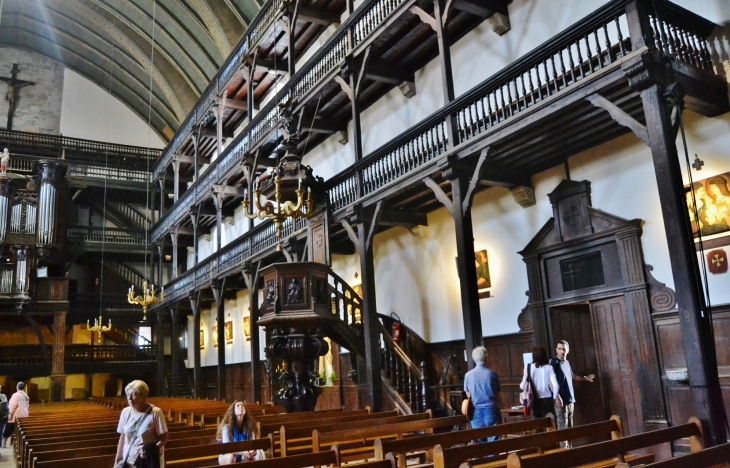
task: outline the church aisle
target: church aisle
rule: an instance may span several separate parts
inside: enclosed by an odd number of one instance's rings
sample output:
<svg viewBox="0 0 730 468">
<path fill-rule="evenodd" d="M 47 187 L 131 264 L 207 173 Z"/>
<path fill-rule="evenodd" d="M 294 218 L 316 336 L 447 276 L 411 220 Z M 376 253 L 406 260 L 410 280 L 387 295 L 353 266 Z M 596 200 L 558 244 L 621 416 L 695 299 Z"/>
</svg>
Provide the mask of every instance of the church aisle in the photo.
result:
<svg viewBox="0 0 730 468">
<path fill-rule="evenodd" d="M 0 468 L 15 468 L 15 464 L 13 461 L 13 452 L 12 448 L 0 448 Z"/>
</svg>

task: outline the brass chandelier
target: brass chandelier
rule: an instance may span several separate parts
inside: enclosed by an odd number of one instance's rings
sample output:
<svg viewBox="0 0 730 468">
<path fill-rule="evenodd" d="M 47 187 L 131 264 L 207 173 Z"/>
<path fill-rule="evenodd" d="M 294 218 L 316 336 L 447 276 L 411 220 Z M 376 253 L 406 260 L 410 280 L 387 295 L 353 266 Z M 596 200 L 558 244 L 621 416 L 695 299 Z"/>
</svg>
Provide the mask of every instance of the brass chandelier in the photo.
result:
<svg viewBox="0 0 730 468">
<path fill-rule="evenodd" d="M 128 303 L 133 304 L 142 305 L 144 314 L 143 321 L 147 321 L 147 312 L 150 305 L 163 301 L 165 297 L 164 292 L 164 287 L 161 288 L 159 300 L 156 296 L 155 291 L 155 286 L 148 287 L 148 282 L 144 280 L 142 295 L 138 296 L 135 296 L 134 285 L 129 288 L 128 295 Z"/>
<path fill-rule="evenodd" d="M 294 101 L 288 101 L 279 105 L 284 118 L 284 127 L 288 138 L 284 140 L 285 153 L 276 167 L 271 170 L 271 177 L 260 183 L 257 179 L 252 185 L 253 210 L 250 201 L 246 195 L 243 202 L 244 213 L 248 219 L 269 219 L 275 224 L 277 238 L 282 239 L 283 224 L 288 218 L 295 219 L 305 219 L 311 217 L 314 212 L 314 200 L 312 194 L 312 186 L 318 183 L 312 174 L 312 169 L 301 164 L 302 157 L 298 154 L 299 132 L 294 123 L 292 108 Z"/>
</svg>

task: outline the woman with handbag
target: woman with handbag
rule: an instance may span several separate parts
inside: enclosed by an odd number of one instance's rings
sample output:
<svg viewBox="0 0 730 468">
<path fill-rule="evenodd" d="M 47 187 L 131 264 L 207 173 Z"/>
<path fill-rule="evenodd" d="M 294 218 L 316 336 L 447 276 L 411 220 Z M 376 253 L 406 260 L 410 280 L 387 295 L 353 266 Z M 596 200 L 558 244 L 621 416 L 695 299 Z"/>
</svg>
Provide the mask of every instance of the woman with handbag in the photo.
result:
<svg viewBox="0 0 730 468">
<path fill-rule="evenodd" d="M 16 391 L 11 397 L 8 403 L 8 412 L 9 410 L 8 420 L 3 430 L 2 437 L 2 447 L 7 448 L 9 440 L 14 432 L 16 421 L 20 418 L 28 417 L 29 413 L 29 405 L 30 401 L 29 397 L 25 391 L 26 385 L 24 382 L 19 382 L 16 386 Z"/>
<path fill-rule="evenodd" d="M 548 356 L 546 350 L 542 347 L 537 346 L 532 348 L 532 363 L 527 365 L 523 374 L 523 378 L 520 387 L 524 392 L 528 386 L 531 386 L 532 400 L 530 404 L 530 412 L 533 419 L 544 417 L 551 412 L 555 418 L 555 407 L 560 408 L 563 406 L 562 400 L 559 394 L 559 388 L 553 367 L 549 363 Z"/>
<path fill-rule="evenodd" d="M 149 393 L 149 389 L 146 383 L 140 380 L 134 380 L 126 386 L 125 391 L 129 406 L 123 409 L 121 413 L 117 430 L 120 435 L 114 468 L 164 468 L 164 446 L 170 438 L 163 411 L 159 408 L 146 402 Z"/>
<path fill-rule="evenodd" d="M 252 419 L 248 415 L 244 402 L 236 399 L 227 410 L 218 427 L 216 438 L 224 443 L 240 442 L 254 439 L 255 432 Z M 246 452 L 223 454 L 219 456 L 219 465 L 224 465 L 247 461 L 258 460 L 264 458 L 263 451 L 246 451 Z"/>
</svg>

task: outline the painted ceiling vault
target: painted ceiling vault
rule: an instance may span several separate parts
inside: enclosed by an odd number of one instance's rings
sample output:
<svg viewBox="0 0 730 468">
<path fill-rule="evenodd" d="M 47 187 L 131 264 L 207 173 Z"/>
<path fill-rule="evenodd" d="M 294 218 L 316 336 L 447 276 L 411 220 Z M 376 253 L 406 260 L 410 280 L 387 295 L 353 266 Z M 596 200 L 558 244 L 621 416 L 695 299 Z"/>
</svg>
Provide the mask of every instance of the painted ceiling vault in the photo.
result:
<svg viewBox="0 0 730 468">
<path fill-rule="evenodd" d="M 0 20 L 0 44 L 28 49 L 56 60 L 108 90 L 147 122 L 149 116 L 153 129 L 166 141 L 170 139 L 235 45 L 265 0 L 4 0 Z M 150 83 L 152 92 L 152 105 L 149 113 Z"/>
</svg>

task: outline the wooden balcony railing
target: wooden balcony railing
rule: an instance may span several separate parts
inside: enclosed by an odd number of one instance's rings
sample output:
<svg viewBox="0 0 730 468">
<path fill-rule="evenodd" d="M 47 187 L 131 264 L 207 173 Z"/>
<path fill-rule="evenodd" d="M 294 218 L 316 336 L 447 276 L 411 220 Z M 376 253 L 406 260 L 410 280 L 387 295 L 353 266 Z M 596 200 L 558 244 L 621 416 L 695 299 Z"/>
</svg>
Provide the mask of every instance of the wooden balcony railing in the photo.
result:
<svg viewBox="0 0 730 468">
<path fill-rule="evenodd" d="M 95 164 L 85 163 L 67 159 L 63 161 L 68 165 L 67 176 L 88 177 L 106 179 L 106 178 L 124 181 L 145 183 L 150 180 L 149 173 L 144 170 L 130 169 L 114 166 L 104 166 L 103 160 Z M 9 164 L 9 170 L 13 172 L 24 172 L 31 173 L 35 162 L 42 159 L 48 159 L 40 156 L 36 156 L 16 154 L 11 154 Z"/>
<path fill-rule="evenodd" d="M 129 303 L 125 294 L 110 294 L 106 293 L 101 296 L 99 294 L 87 293 L 77 293 L 69 296 L 69 306 L 71 310 L 93 310 L 97 311 L 101 309 L 105 311 L 112 310 L 119 310 L 140 311 L 139 306 Z"/>
<path fill-rule="evenodd" d="M 165 301 L 153 307 L 158 307 L 170 301 L 174 303 L 184 298 L 187 294 L 212 280 L 240 270 L 245 262 L 255 256 L 275 247 L 278 241 L 274 224 L 269 221 L 254 228 L 220 250 L 202 261 L 197 265 L 169 283 L 165 285 Z M 283 228 L 282 238 L 285 239 L 299 232 L 307 227 L 307 221 L 303 219 L 285 221 Z"/>
<path fill-rule="evenodd" d="M 166 216 L 154 227 L 151 238 L 152 242 L 156 242 L 184 217 L 188 216 L 190 207 L 209 197 L 211 187 L 225 176 L 231 168 L 237 165 L 244 159 L 244 155 L 253 151 L 269 135 L 275 130 L 281 119 L 279 104 L 290 99 L 297 99 L 300 106 L 309 98 L 317 93 L 321 83 L 335 76 L 341 68 L 347 56 L 367 45 L 367 41 L 378 28 L 385 25 L 390 17 L 408 2 L 404 0 L 366 0 L 337 30 L 315 54 L 304 64 L 286 84 L 251 121 L 200 177 L 179 199 L 170 209 Z M 178 132 L 182 136 L 179 143 L 171 144 L 155 168 L 153 174 L 153 179 L 157 179 L 170 162 L 174 153 L 184 141 L 188 133 Z M 348 38 L 351 33 L 355 39 L 353 44 Z"/>
<path fill-rule="evenodd" d="M 21 149 L 41 153 L 43 158 L 54 157 L 60 158 L 64 153 L 67 160 L 103 161 L 106 157 L 125 160 L 127 164 L 140 166 L 140 160 L 144 163 L 157 161 L 162 153 L 159 149 L 117 144 L 91 140 L 55 135 L 26 132 L 14 130 L 0 129 L 0 143 L 6 147 L 10 148 L 12 153 L 17 153 Z"/>
<path fill-rule="evenodd" d="M 626 6 L 634 0 L 622 0 L 612 2 L 515 62 L 442 109 L 387 143 L 346 170 L 327 181 L 330 205 L 335 212 L 342 209 L 383 188 L 406 175 L 422 170 L 450 147 L 462 144 L 500 125 L 615 63 L 620 58 L 632 52 L 630 33 L 626 16 Z M 651 29 L 645 33 L 660 52 L 710 73 L 714 73 L 706 41 L 709 22 L 663 0 L 657 0 L 650 15 Z M 456 120 L 455 142 L 450 145 L 445 128 L 448 120 Z"/>
<path fill-rule="evenodd" d="M 105 345 L 101 346 L 87 345 L 70 345 L 65 347 L 65 362 L 70 363 L 97 362 L 129 362 L 156 361 L 156 346 L 148 345 L 141 346 L 131 345 Z"/>
<path fill-rule="evenodd" d="M 90 242 L 137 245 L 141 246 L 146 245 L 146 232 L 144 231 L 115 228 L 89 227 L 71 227 L 67 229 L 67 242 Z"/>
</svg>

